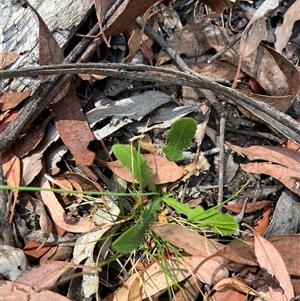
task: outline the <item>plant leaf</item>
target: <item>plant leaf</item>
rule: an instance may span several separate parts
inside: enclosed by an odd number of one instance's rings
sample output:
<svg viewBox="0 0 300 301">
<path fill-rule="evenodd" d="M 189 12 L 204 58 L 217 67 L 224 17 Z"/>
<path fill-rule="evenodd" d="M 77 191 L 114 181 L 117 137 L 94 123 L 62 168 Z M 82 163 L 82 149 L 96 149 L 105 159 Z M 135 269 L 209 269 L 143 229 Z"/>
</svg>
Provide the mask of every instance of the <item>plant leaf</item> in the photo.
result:
<svg viewBox="0 0 300 301">
<path fill-rule="evenodd" d="M 197 223 L 204 228 L 211 228 L 211 232 L 212 231 L 216 233 L 220 233 L 223 235 L 229 235 L 234 233 L 238 229 L 238 225 L 235 219 L 229 214 L 223 214 L 216 209 L 215 207 L 205 211 L 202 207 L 199 206 L 193 209 L 188 206 L 187 204 L 183 204 L 179 202 L 175 199 L 168 197 L 164 198 L 164 202 L 171 207 L 178 213 L 186 215 L 188 220 L 192 222 Z"/>
<path fill-rule="evenodd" d="M 162 198 L 158 197 L 145 208 L 141 214 L 137 223 L 126 231 L 112 244 L 112 248 L 117 252 L 125 254 L 130 253 L 135 249 L 139 247 L 142 242 L 145 233 L 149 228 L 150 224 L 156 223 L 155 213 L 160 209 L 161 199 Z"/>
<path fill-rule="evenodd" d="M 172 126 L 171 129 L 167 135 L 167 137 L 170 141 L 170 143 L 162 148 L 167 157 L 171 161 L 179 161 L 185 158 L 182 153 L 182 149 L 190 146 L 190 141 L 194 136 L 196 132 L 197 126 L 196 122 L 192 118 L 186 117 L 176 121 Z"/>
<path fill-rule="evenodd" d="M 151 179 L 152 174 L 152 170 L 148 168 L 146 160 L 143 160 L 141 154 L 135 150 L 131 145 L 125 145 L 117 144 L 113 146 L 113 151 L 117 158 L 123 165 L 126 168 L 130 170 L 132 175 L 134 179 L 137 179 L 142 188 L 148 186 L 151 191 L 155 191 L 156 189 Z"/>
</svg>

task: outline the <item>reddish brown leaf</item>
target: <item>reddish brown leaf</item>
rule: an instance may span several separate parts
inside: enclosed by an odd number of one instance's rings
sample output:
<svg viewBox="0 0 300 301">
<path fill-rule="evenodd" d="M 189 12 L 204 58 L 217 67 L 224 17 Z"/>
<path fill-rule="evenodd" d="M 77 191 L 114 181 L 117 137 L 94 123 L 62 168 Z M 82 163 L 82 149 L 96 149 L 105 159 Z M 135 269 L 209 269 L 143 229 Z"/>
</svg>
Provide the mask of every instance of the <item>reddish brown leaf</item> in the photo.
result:
<svg viewBox="0 0 300 301">
<path fill-rule="evenodd" d="M 254 229 L 258 234 L 263 235 L 266 231 L 269 225 L 269 220 L 270 216 L 274 210 L 274 206 L 270 205 L 270 206 L 265 207 L 263 212 L 262 217 L 257 223 L 257 224 Z"/>
<path fill-rule="evenodd" d="M 64 56 L 63 52 L 60 47 L 53 35 L 37 11 L 31 6 L 30 6 L 32 10 L 33 10 L 37 17 L 39 22 L 39 64 L 41 65 L 60 64 L 64 60 Z"/>
<path fill-rule="evenodd" d="M 14 154 L 20 158 L 24 157 L 26 155 L 37 146 L 44 136 L 45 132 L 45 130 L 48 124 L 53 117 L 49 116 L 41 125 L 38 125 L 33 128 L 30 128 L 25 135 L 15 141 L 12 147 Z"/>
<path fill-rule="evenodd" d="M 16 51 L 11 51 L 9 52 L 1 52 L 0 55 L 0 69 L 4 69 L 15 62 L 18 59 L 19 55 Z"/>
<path fill-rule="evenodd" d="M 68 218 L 65 212 L 58 201 L 54 193 L 50 191 L 41 191 L 41 196 L 44 203 L 50 213 L 53 220 L 58 226 L 70 232 L 81 233 L 85 233 L 90 231 L 96 226 L 91 221 L 84 219 L 80 217 L 75 219 L 75 220 Z M 49 182 L 43 176 L 41 184 L 41 187 L 46 188 L 51 188 Z"/>
<path fill-rule="evenodd" d="M 18 113 L 18 110 L 14 110 L 12 111 L 11 111 L 9 115 L 5 114 L 6 115 L 3 119 L 2 121 L 1 119 L 0 128 L 0 132 L 2 132 L 5 127 L 13 120 Z"/>
<path fill-rule="evenodd" d="M 15 187 L 20 185 L 21 171 L 21 166 L 20 159 L 12 153 L 12 152 L 11 148 L 9 148 L 3 153 L 2 158 L 2 163 L 3 173 L 6 180 L 8 184 Z M 14 197 L 13 204 L 11 208 L 11 213 L 9 221 L 12 222 L 12 220 L 17 200 L 19 191 L 14 189 L 13 193 Z"/>
<path fill-rule="evenodd" d="M 25 272 L 23 276 L 17 279 L 15 282 L 20 284 L 27 285 L 31 287 L 35 290 L 39 290 L 45 287 L 52 287 L 60 276 L 67 270 L 74 267 L 74 264 L 68 262 L 56 261 L 51 261 L 46 264 L 32 268 L 32 269 Z"/>
<path fill-rule="evenodd" d="M 283 259 L 288 270 L 288 273 L 292 275 L 299 276 L 300 276 L 300 262 L 299 258 L 300 240 L 300 234 L 277 234 L 279 235 L 274 235 L 272 236 L 268 239 L 279 252 Z"/>
<path fill-rule="evenodd" d="M 299 171 L 296 171 L 286 167 L 274 164 L 266 163 L 252 163 L 248 164 L 241 164 L 241 168 L 246 172 L 252 173 L 256 173 L 260 174 L 261 173 L 269 175 L 275 178 L 281 182 L 284 185 L 296 194 L 300 195 L 300 191 L 298 187 L 299 179 Z"/>
<path fill-rule="evenodd" d="M 3 170 L 4 176 L 8 184 L 12 186 L 19 186 L 20 184 L 20 175 L 21 169 L 20 162 L 19 158 L 15 156 L 12 152 L 10 148 L 4 152 L 3 155 Z"/>
<path fill-rule="evenodd" d="M 238 272 L 245 266 L 257 266 L 257 262 L 253 250 L 253 243 L 250 239 L 244 238 L 234 240 L 227 245 L 224 246 L 216 252 L 205 258 L 205 259 L 198 267 L 199 270 L 206 261 L 215 257 L 221 257 L 228 269 L 233 271 Z"/>
<path fill-rule="evenodd" d="M 208 6 L 212 9 L 212 11 L 218 14 L 222 14 L 224 11 L 229 5 L 229 1 L 227 0 L 202 0 L 199 2 L 201 2 Z"/>
<path fill-rule="evenodd" d="M 156 3 L 162 2 L 162 0 L 156 1 L 158 0 L 146 0 L 142 1 L 138 0 L 124 0 L 109 20 L 108 25 L 104 32 L 105 36 L 112 36 L 124 32 L 130 25 L 134 24 L 136 18 L 144 14 L 150 7 Z M 111 4 L 115 3 L 114 1 L 110 1 Z"/>
<path fill-rule="evenodd" d="M 140 46 L 140 48 L 146 59 L 149 61 L 150 65 L 153 65 L 153 62 L 154 56 L 152 48 L 153 44 L 153 40 L 144 35 L 142 38 L 142 42 Z"/>
<path fill-rule="evenodd" d="M 3 111 L 4 111 L 15 108 L 19 103 L 29 96 L 30 93 L 26 91 L 25 92 L 21 92 L 17 93 L 6 92 L 0 93 L 0 110 Z"/>
<path fill-rule="evenodd" d="M 218 291 L 216 291 L 212 296 L 210 300 L 213 301 L 229 301 L 227 300 L 234 301 L 246 301 L 247 299 L 246 294 L 244 293 L 242 293 L 230 288 L 228 288 Z"/>
<path fill-rule="evenodd" d="M 293 150 L 278 146 L 253 146 L 246 148 L 239 147 L 235 145 L 228 144 L 229 147 L 240 155 L 246 155 L 250 161 L 259 160 L 263 160 L 279 164 L 289 168 L 296 171 L 299 170 L 298 167 L 300 163 L 300 153 L 294 150 Z"/>
<path fill-rule="evenodd" d="M 40 248 L 39 249 L 40 245 L 41 244 L 31 240 L 29 241 L 28 241 L 23 250 L 29 262 L 30 263 L 31 263 L 38 259 L 52 248 L 52 246 L 45 246 L 45 245 Z"/>
<path fill-rule="evenodd" d="M 69 149 L 75 159 L 76 163 L 81 163 L 85 165 L 91 165 L 95 157 L 95 153 L 88 150 L 88 145 L 91 141 L 95 139 L 94 135 L 93 135 L 83 113 L 78 97 L 76 95 L 75 86 L 71 82 L 69 92 L 60 101 L 52 105 L 51 106 L 55 114 L 55 123 L 59 134 L 61 138 L 64 143 Z"/>
<path fill-rule="evenodd" d="M 274 203 L 273 201 L 263 200 L 261 201 L 254 202 L 252 203 L 248 203 L 246 204 L 245 213 L 252 213 L 256 211 L 261 210 L 267 206 Z M 237 203 L 239 204 L 232 204 L 224 205 L 224 207 L 228 210 L 232 211 L 234 213 L 240 213 L 242 209 L 243 205 L 242 203 Z"/>
<path fill-rule="evenodd" d="M 287 270 L 284 262 L 280 254 L 274 246 L 267 240 L 255 232 L 254 233 L 254 249 L 257 260 L 261 268 L 263 268 L 271 275 L 276 277 L 279 282 L 282 289 L 278 291 L 268 286 L 270 293 L 271 297 L 277 300 L 291 300 L 294 296 L 293 288 L 288 271 Z"/>
</svg>

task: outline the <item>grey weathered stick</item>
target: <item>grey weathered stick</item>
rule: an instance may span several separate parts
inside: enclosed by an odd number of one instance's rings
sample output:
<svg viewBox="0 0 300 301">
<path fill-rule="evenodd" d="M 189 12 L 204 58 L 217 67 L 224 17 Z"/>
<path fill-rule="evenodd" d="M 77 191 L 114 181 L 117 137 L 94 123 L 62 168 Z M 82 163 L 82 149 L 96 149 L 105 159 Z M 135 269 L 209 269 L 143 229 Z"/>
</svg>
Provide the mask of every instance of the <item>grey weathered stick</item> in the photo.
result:
<svg viewBox="0 0 300 301">
<path fill-rule="evenodd" d="M 156 82 L 157 81 L 164 83 L 173 83 L 210 90 L 214 92 L 219 93 L 235 101 L 237 104 L 246 109 L 282 134 L 286 138 L 290 139 L 298 145 L 300 145 L 300 128 L 298 123 L 288 115 L 283 113 L 264 103 L 251 98 L 238 91 L 203 78 L 199 75 L 197 76 L 174 70 L 168 70 L 149 66 L 128 64 L 101 64 L 90 63 L 86 64 L 63 64 L 55 66 L 39 67 L 16 70 L 4 70 L 0 71 L 0 78 L 9 78 L 13 76 L 25 76 L 26 72 L 31 75 L 44 74 L 74 74 L 78 73 L 95 74 L 114 76 L 120 78 L 133 78 L 137 80 L 143 80 Z M 163 72 L 173 76 L 168 76 L 155 75 L 151 73 L 140 72 L 131 70 L 142 70 L 143 67 L 144 70 L 155 71 L 159 73 Z M 120 73 L 111 69 L 122 70 Z M 0 140 L 3 137 L 0 133 Z"/>
</svg>

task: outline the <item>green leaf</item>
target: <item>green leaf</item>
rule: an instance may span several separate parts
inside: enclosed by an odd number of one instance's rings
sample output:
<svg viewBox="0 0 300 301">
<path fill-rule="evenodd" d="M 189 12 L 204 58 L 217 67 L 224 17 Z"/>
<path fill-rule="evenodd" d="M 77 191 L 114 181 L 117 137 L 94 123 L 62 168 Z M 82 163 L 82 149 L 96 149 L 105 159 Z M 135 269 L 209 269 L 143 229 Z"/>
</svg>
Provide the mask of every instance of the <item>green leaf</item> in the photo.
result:
<svg viewBox="0 0 300 301">
<path fill-rule="evenodd" d="M 139 247 L 142 242 L 145 233 L 149 228 L 150 224 L 156 223 L 155 213 L 160 209 L 161 205 L 161 197 L 157 197 L 153 202 L 149 203 L 147 207 L 143 210 L 136 224 L 129 229 L 124 232 L 112 245 L 112 247 L 116 252 L 125 254 L 130 253 L 135 249 Z"/>
<path fill-rule="evenodd" d="M 196 132 L 197 126 L 196 122 L 192 118 L 186 117 L 176 121 L 172 126 L 167 136 L 170 142 L 169 144 L 163 147 L 163 152 L 167 155 L 168 160 L 173 161 L 179 161 L 185 158 L 183 157 L 182 149 L 190 146 L 190 141 L 194 136 Z"/>
<path fill-rule="evenodd" d="M 229 214 L 223 214 L 216 209 L 215 207 L 205 211 L 202 207 L 199 206 L 193 209 L 188 206 L 187 204 L 183 204 L 179 202 L 175 199 L 170 197 L 165 197 L 164 202 L 175 210 L 179 214 L 184 214 L 190 222 L 199 224 L 203 228 L 210 228 L 213 232 L 222 234 L 223 235 L 230 235 L 234 233 L 238 229 L 238 225 L 235 219 Z"/>
<path fill-rule="evenodd" d="M 176 199 L 172 198 L 164 198 L 164 202 L 169 206 L 173 208 L 178 214 L 185 214 L 183 215 L 187 216 L 188 220 L 191 221 L 195 220 L 201 216 L 204 212 L 203 208 L 199 206 L 193 209 L 190 208 L 188 204 L 183 204 L 177 201 Z"/>
<path fill-rule="evenodd" d="M 151 179 L 153 172 L 152 170 L 148 168 L 146 160 L 143 160 L 141 154 L 134 149 L 131 145 L 125 145 L 117 144 L 112 147 L 114 153 L 118 160 L 122 163 L 124 167 L 130 170 L 132 175 L 134 179 L 138 180 L 138 181 L 142 188 L 146 187 L 148 186 L 151 191 L 156 191 L 156 188 L 154 184 Z"/>
</svg>

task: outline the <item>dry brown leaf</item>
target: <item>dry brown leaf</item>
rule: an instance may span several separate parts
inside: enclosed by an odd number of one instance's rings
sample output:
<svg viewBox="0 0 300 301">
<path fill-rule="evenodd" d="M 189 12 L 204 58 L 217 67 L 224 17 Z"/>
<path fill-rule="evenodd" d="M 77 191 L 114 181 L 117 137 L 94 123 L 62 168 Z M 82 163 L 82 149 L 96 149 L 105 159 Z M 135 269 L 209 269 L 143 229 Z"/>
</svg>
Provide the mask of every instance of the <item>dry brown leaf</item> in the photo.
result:
<svg viewBox="0 0 300 301">
<path fill-rule="evenodd" d="M 174 296 L 173 301 L 188 301 L 188 300 L 192 301 L 197 300 L 197 298 L 199 295 L 203 286 L 203 284 L 193 276 L 191 276 L 181 285 L 182 289 L 183 290 L 179 290 Z"/>
<path fill-rule="evenodd" d="M 76 190 L 80 191 L 84 190 L 87 191 L 101 191 L 103 192 L 104 190 L 97 182 L 93 181 L 86 177 L 80 174 L 68 172 L 68 173 L 61 174 L 60 177 L 62 177 L 68 180 L 73 184 L 75 182 L 82 188 Z M 76 188 L 74 184 L 73 186 Z"/>
<path fill-rule="evenodd" d="M 257 48 L 258 48 L 260 43 L 264 38 L 267 32 L 266 23 L 264 16 L 272 9 L 276 8 L 279 4 L 279 0 L 269 0 L 262 3 L 261 5 L 256 11 L 248 23 L 242 34 L 240 44 L 239 56 L 237 74 L 232 86 L 236 89 L 237 79 L 238 75 L 241 69 L 242 65 L 247 57 L 254 53 Z"/>
<path fill-rule="evenodd" d="M 2 165 L 4 177 L 5 178 L 7 183 L 11 186 L 16 186 L 14 187 L 20 186 L 21 170 L 21 163 L 19 158 L 13 154 L 11 148 L 8 148 L 2 155 Z M 12 221 L 19 192 L 18 190 L 13 190 L 13 197 L 14 195 L 13 203 L 11 207 L 11 212 L 9 222 L 11 223 Z"/>
<path fill-rule="evenodd" d="M 18 59 L 19 55 L 16 51 L 12 51 L 8 52 L 0 52 L 0 69 L 4 69 L 15 62 Z"/>
<path fill-rule="evenodd" d="M 263 146 L 254 146 L 247 148 L 243 148 L 236 146 L 228 144 L 231 149 L 239 154 L 243 156 L 246 155 L 251 161 L 256 160 L 265 160 L 277 164 L 263 163 L 253 163 L 245 165 L 241 164 L 242 169 L 247 172 L 256 173 L 264 173 L 272 176 L 277 179 L 296 194 L 300 195 L 297 182 L 299 179 L 300 153 L 294 150 L 293 150 L 278 146 L 273 147 L 271 146 L 267 147 Z"/>
<path fill-rule="evenodd" d="M 299 242 L 300 234 L 278 234 L 272 236 L 268 239 L 279 252 L 284 261 L 284 262 L 289 274 L 299 276 L 300 272 L 300 261 L 298 260 L 299 246 Z M 258 264 L 256 259 L 253 254 L 254 254 L 254 250 L 253 239 L 249 237 L 241 237 L 242 241 L 232 241 L 229 245 L 233 244 L 237 244 L 237 248 L 233 246 L 233 252 L 231 252 L 234 256 L 238 255 L 239 257 L 243 257 L 247 260 L 251 258 L 255 259 L 249 264 L 245 263 L 246 265 L 250 265 L 257 266 Z M 226 253 L 222 254 L 220 249 L 221 256 L 230 260 L 230 250 Z M 233 260 L 234 262 L 234 257 L 231 257 Z M 245 250 L 242 249 L 245 248 Z"/>
<path fill-rule="evenodd" d="M 58 201 L 55 195 L 52 191 L 41 191 L 41 196 L 44 203 L 50 213 L 53 220 L 58 226 L 70 232 L 81 233 L 89 232 L 96 226 L 91 221 L 84 219 L 80 217 L 75 221 L 69 220 L 65 212 Z M 44 176 L 41 181 L 41 187 L 46 188 L 51 188 L 49 183 Z"/>
<path fill-rule="evenodd" d="M 45 245 L 41 247 L 40 248 L 41 244 L 36 242 L 32 240 L 29 240 L 23 249 L 24 253 L 26 256 L 30 264 L 31 263 L 32 263 L 38 259 L 46 253 L 53 247 L 51 246 L 47 246 Z"/>
<path fill-rule="evenodd" d="M 197 269 L 198 265 L 206 258 L 202 256 L 184 256 L 183 259 L 185 263 L 189 265 L 189 269 L 190 267 L 194 273 L 195 277 L 200 281 L 209 285 L 213 285 L 219 281 L 229 276 L 229 272 L 225 266 L 220 265 L 220 263 L 215 260 L 210 260 L 206 261 L 203 265 L 202 264 L 200 269 Z"/>
<path fill-rule="evenodd" d="M 156 154 L 157 152 L 157 148 L 153 143 L 151 138 L 149 135 L 145 134 L 145 135 L 136 136 L 130 139 L 129 140 L 133 147 L 136 149 L 140 148 L 140 152 L 143 154 L 149 153 L 152 154 Z"/>
<path fill-rule="evenodd" d="M 91 165 L 95 157 L 95 153 L 91 152 L 88 148 L 89 143 L 95 139 L 95 138 L 86 120 L 84 115 L 78 98 L 76 95 L 75 85 L 72 83 L 70 83 L 70 88 L 67 94 L 60 101 L 56 103 L 51 105 L 56 117 L 55 118 L 55 123 L 59 134 L 63 142 L 67 146 L 74 157 L 76 163 L 81 163 L 85 165 Z"/>
<path fill-rule="evenodd" d="M 15 155 L 21 158 L 27 155 L 31 150 L 35 149 L 44 136 L 46 128 L 48 124 L 53 117 L 51 114 L 49 117 L 45 119 L 41 125 L 38 125 L 29 129 L 28 130 L 25 134 L 25 135 L 15 141 L 13 145 L 12 144 L 12 149 Z"/>
<path fill-rule="evenodd" d="M 228 288 L 218 291 L 216 291 L 212 296 L 210 300 L 213 301 L 229 301 L 227 300 L 234 301 L 246 301 L 247 299 L 247 297 L 245 293 L 242 293 L 235 290 L 233 289 Z"/>
<path fill-rule="evenodd" d="M 229 0 L 203 0 L 199 1 L 210 7 L 214 13 L 218 14 L 222 14 L 225 9 L 225 8 L 229 7 Z"/>
<path fill-rule="evenodd" d="M 237 291 L 242 293 L 254 295 L 259 297 L 259 293 L 258 293 L 253 289 L 242 282 L 235 278 L 227 278 L 223 279 L 214 286 L 211 291 L 217 290 L 215 291 L 220 291 L 229 287 L 230 288 L 232 288 Z M 272 300 L 268 299 L 266 299 L 270 301 Z"/>
<path fill-rule="evenodd" d="M 5 127 L 13 120 L 18 113 L 18 110 L 14 110 L 10 112 L 8 116 L 5 112 L 5 115 L 1 121 L 0 126 L 0 131 L 2 132 Z"/>
<path fill-rule="evenodd" d="M 147 60 L 149 61 L 150 65 L 153 65 L 153 62 L 154 56 L 152 48 L 153 44 L 153 39 L 146 37 L 148 36 L 143 35 L 142 40 L 142 42 L 140 46 L 140 49 L 144 55 Z"/>
<path fill-rule="evenodd" d="M 151 7 L 156 3 L 162 2 L 162 0 L 156 1 L 158 0 L 146 0 L 142 1 L 138 0 L 124 0 L 107 22 L 107 25 L 104 31 L 104 33 L 107 37 L 110 36 L 116 35 L 123 32 L 131 25 L 134 24 L 136 18 L 142 15 Z M 101 12 L 103 11 L 104 16 L 105 11 L 109 9 L 111 5 L 115 3 L 115 1 L 107 0 L 105 1 L 96 1 L 95 4 L 99 3 L 102 5 Z M 105 4 L 105 7 L 102 6 Z M 99 20 L 100 22 L 103 20 Z M 99 5 L 98 8 L 99 11 Z"/>
<path fill-rule="evenodd" d="M 129 290 L 128 298 L 127 301 L 142 301 L 141 291 L 140 286 L 140 277 L 136 277 L 133 282 Z"/>
<path fill-rule="evenodd" d="M 273 203 L 275 202 L 267 200 L 263 200 L 261 201 L 253 202 L 251 203 L 247 203 L 245 209 L 245 213 L 252 213 L 256 211 L 264 209 L 266 207 L 271 204 L 275 204 Z M 240 213 L 243 207 L 243 204 L 241 203 L 237 203 L 239 204 L 232 204 L 224 205 L 225 208 L 230 211 L 234 213 Z"/>
<path fill-rule="evenodd" d="M 51 261 L 46 264 L 34 267 L 32 269 L 25 272 L 22 277 L 18 278 L 15 282 L 19 284 L 27 285 L 31 287 L 35 290 L 40 290 L 43 288 L 52 287 L 63 273 L 70 268 L 74 268 L 74 264 L 68 262 L 58 261 Z"/>
<path fill-rule="evenodd" d="M 40 257 L 39 261 L 40 265 L 42 265 L 47 263 L 50 261 L 68 261 L 72 256 L 73 251 L 73 247 L 61 246 L 52 246 L 50 250 L 42 256 Z"/>
<path fill-rule="evenodd" d="M 4 92 L 0 93 L 0 110 L 3 111 L 4 111 L 15 108 L 16 106 L 26 98 L 28 97 L 30 93 L 28 91 L 24 91 L 24 92 L 15 93 L 9 92 Z"/>
<path fill-rule="evenodd" d="M 237 239 L 232 241 L 227 245 L 224 246 L 216 252 L 205 258 L 199 265 L 196 269 L 201 269 L 203 264 L 207 261 L 212 259 L 216 257 L 218 258 L 222 258 L 223 264 L 230 270 L 235 272 L 239 272 L 245 266 L 257 266 L 258 264 L 254 255 L 253 248 L 253 242 L 248 239 L 240 238 L 242 239 Z"/>
<path fill-rule="evenodd" d="M 270 205 L 266 207 L 265 207 L 263 211 L 262 216 L 257 222 L 256 226 L 254 228 L 257 233 L 261 235 L 262 235 L 267 231 L 269 224 L 271 214 L 274 212 L 274 205 Z"/>
<path fill-rule="evenodd" d="M 300 1 L 296 0 L 293 4 L 290 5 L 288 9 L 285 13 L 284 15 L 283 22 L 280 26 L 276 26 L 275 32 L 276 40 L 274 44 L 276 50 L 280 53 L 282 53 L 282 51 L 285 47 L 291 36 L 294 25 L 295 22 L 300 19 L 299 13 L 300 9 Z"/>
<path fill-rule="evenodd" d="M 265 37 L 267 31 L 266 22 L 265 18 L 261 17 L 253 17 L 249 22 L 247 26 L 242 34 L 240 45 L 240 49 L 241 49 L 240 55 L 244 58 L 252 54 L 258 47 L 260 43 Z"/>
<path fill-rule="evenodd" d="M 272 244 L 279 252 L 284 261 L 287 268 L 289 274 L 297 276 L 300 276 L 300 262 L 299 258 L 300 240 L 300 234 L 278 234 L 272 236 L 268 239 Z"/>
<path fill-rule="evenodd" d="M 288 188 L 296 194 L 300 195 L 300 190 L 298 186 L 299 184 L 299 170 L 297 171 L 291 169 L 286 167 L 274 164 L 266 163 L 252 163 L 248 164 L 242 164 L 240 165 L 243 171 L 251 173 L 266 174 L 273 177 L 279 181 Z"/>
<path fill-rule="evenodd" d="M 150 228 L 156 235 L 169 242 L 173 245 L 180 249 L 182 249 L 187 253 L 191 255 L 195 255 L 208 256 L 215 253 L 223 247 L 223 245 L 214 241 L 210 240 L 207 238 L 199 234 L 195 230 L 190 230 L 180 225 L 172 224 L 165 224 L 163 225 L 151 225 Z"/>
<path fill-rule="evenodd" d="M 19 186 L 20 184 L 20 178 L 21 168 L 20 161 L 18 157 L 14 155 L 10 148 L 3 153 L 2 157 L 3 162 L 3 166 L 2 166 L 5 179 L 10 186 Z"/>
<path fill-rule="evenodd" d="M 39 292 L 37 292 L 30 287 L 31 286 L 24 285 L 14 282 L 4 280 L 0 280 L 1 292 L 1 300 L 4 301 L 14 300 L 23 301 L 47 301 L 51 300 L 62 301 L 69 301 L 69 299 L 65 297 L 60 294 L 47 290 L 43 290 Z"/>
<path fill-rule="evenodd" d="M 161 268 L 159 264 L 155 263 L 151 264 L 143 273 L 141 276 L 141 287 L 142 299 L 153 296 L 166 289 L 176 282 L 180 282 L 190 276 L 193 270 L 204 257 L 198 256 L 184 256 L 181 258 L 173 258 L 165 259 L 164 267 L 167 268 L 172 276 L 172 279 L 166 277 L 165 272 Z M 207 265 L 203 271 L 196 274 L 196 277 L 202 279 L 202 281 L 207 281 L 207 283 L 215 283 L 228 275 L 227 269 L 222 269 L 219 263 L 213 261 L 208 265 Z M 125 282 L 124 286 L 110 297 L 110 300 L 117 301 L 127 301 L 130 289 L 135 279 L 140 276 L 136 272 Z"/>
<path fill-rule="evenodd" d="M 30 7 L 33 11 L 37 17 L 39 22 L 39 63 L 40 65 L 44 65 L 59 64 L 63 62 L 64 58 L 64 54 L 56 40 L 46 24 L 37 11 L 31 6 Z"/>
<path fill-rule="evenodd" d="M 130 289 L 133 283 L 137 277 L 141 277 L 141 285 L 142 299 L 155 295 L 169 287 L 173 283 L 175 278 L 178 283 L 185 279 L 191 275 L 191 270 L 186 268 L 186 264 L 182 264 L 182 262 L 176 259 L 172 258 L 165 260 L 165 268 L 168 268 L 170 273 L 174 278 L 174 279 L 167 278 L 164 272 L 161 268 L 159 264 L 155 263 L 151 264 L 143 273 L 141 276 L 137 273 L 133 274 L 118 291 L 110 296 L 109 300 L 114 301 L 127 301 Z"/>
<path fill-rule="evenodd" d="M 22 171 L 21 184 L 22 186 L 26 186 L 30 184 L 38 174 L 39 174 L 43 167 L 42 160 L 43 154 L 40 152 L 33 152 L 33 153 L 22 158 L 21 162 L 22 164 Z"/>
<path fill-rule="evenodd" d="M 282 290 L 274 289 L 272 287 L 268 286 L 271 297 L 277 300 L 290 300 L 294 297 L 294 293 L 293 288 L 288 271 L 287 270 L 284 262 L 280 254 L 274 246 L 267 240 L 255 232 L 254 233 L 254 249 L 257 260 L 261 268 L 265 269 L 273 277 L 274 275 L 279 282 Z"/>
<path fill-rule="evenodd" d="M 124 63 L 128 63 L 132 61 L 137 52 L 139 51 L 142 40 L 143 34 L 144 34 L 144 30 L 147 20 L 149 17 L 151 11 L 150 7 L 144 14 L 142 18 L 143 26 L 142 28 L 138 27 L 133 30 L 129 39 L 128 44 L 129 52 L 128 56 L 124 59 Z"/>
<path fill-rule="evenodd" d="M 154 184 L 157 185 L 174 182 L 182 178 L 186 173 L 186 171 L 178 166 L 176 163 L 168 161 L 167 159 L 162 156 L 158 155 L 146 154 L 141 157 L 148 162 L 148 166 L 154 173 L 151 178 Z M 132 176 L 129 170 L 124 168 L 122 164 L 118 161 L 112 162 L 106 162 L 107 167 L 114 171 L 112 172 L 122 179 L 128 182 L 133 182 Z"/>
</svg>

